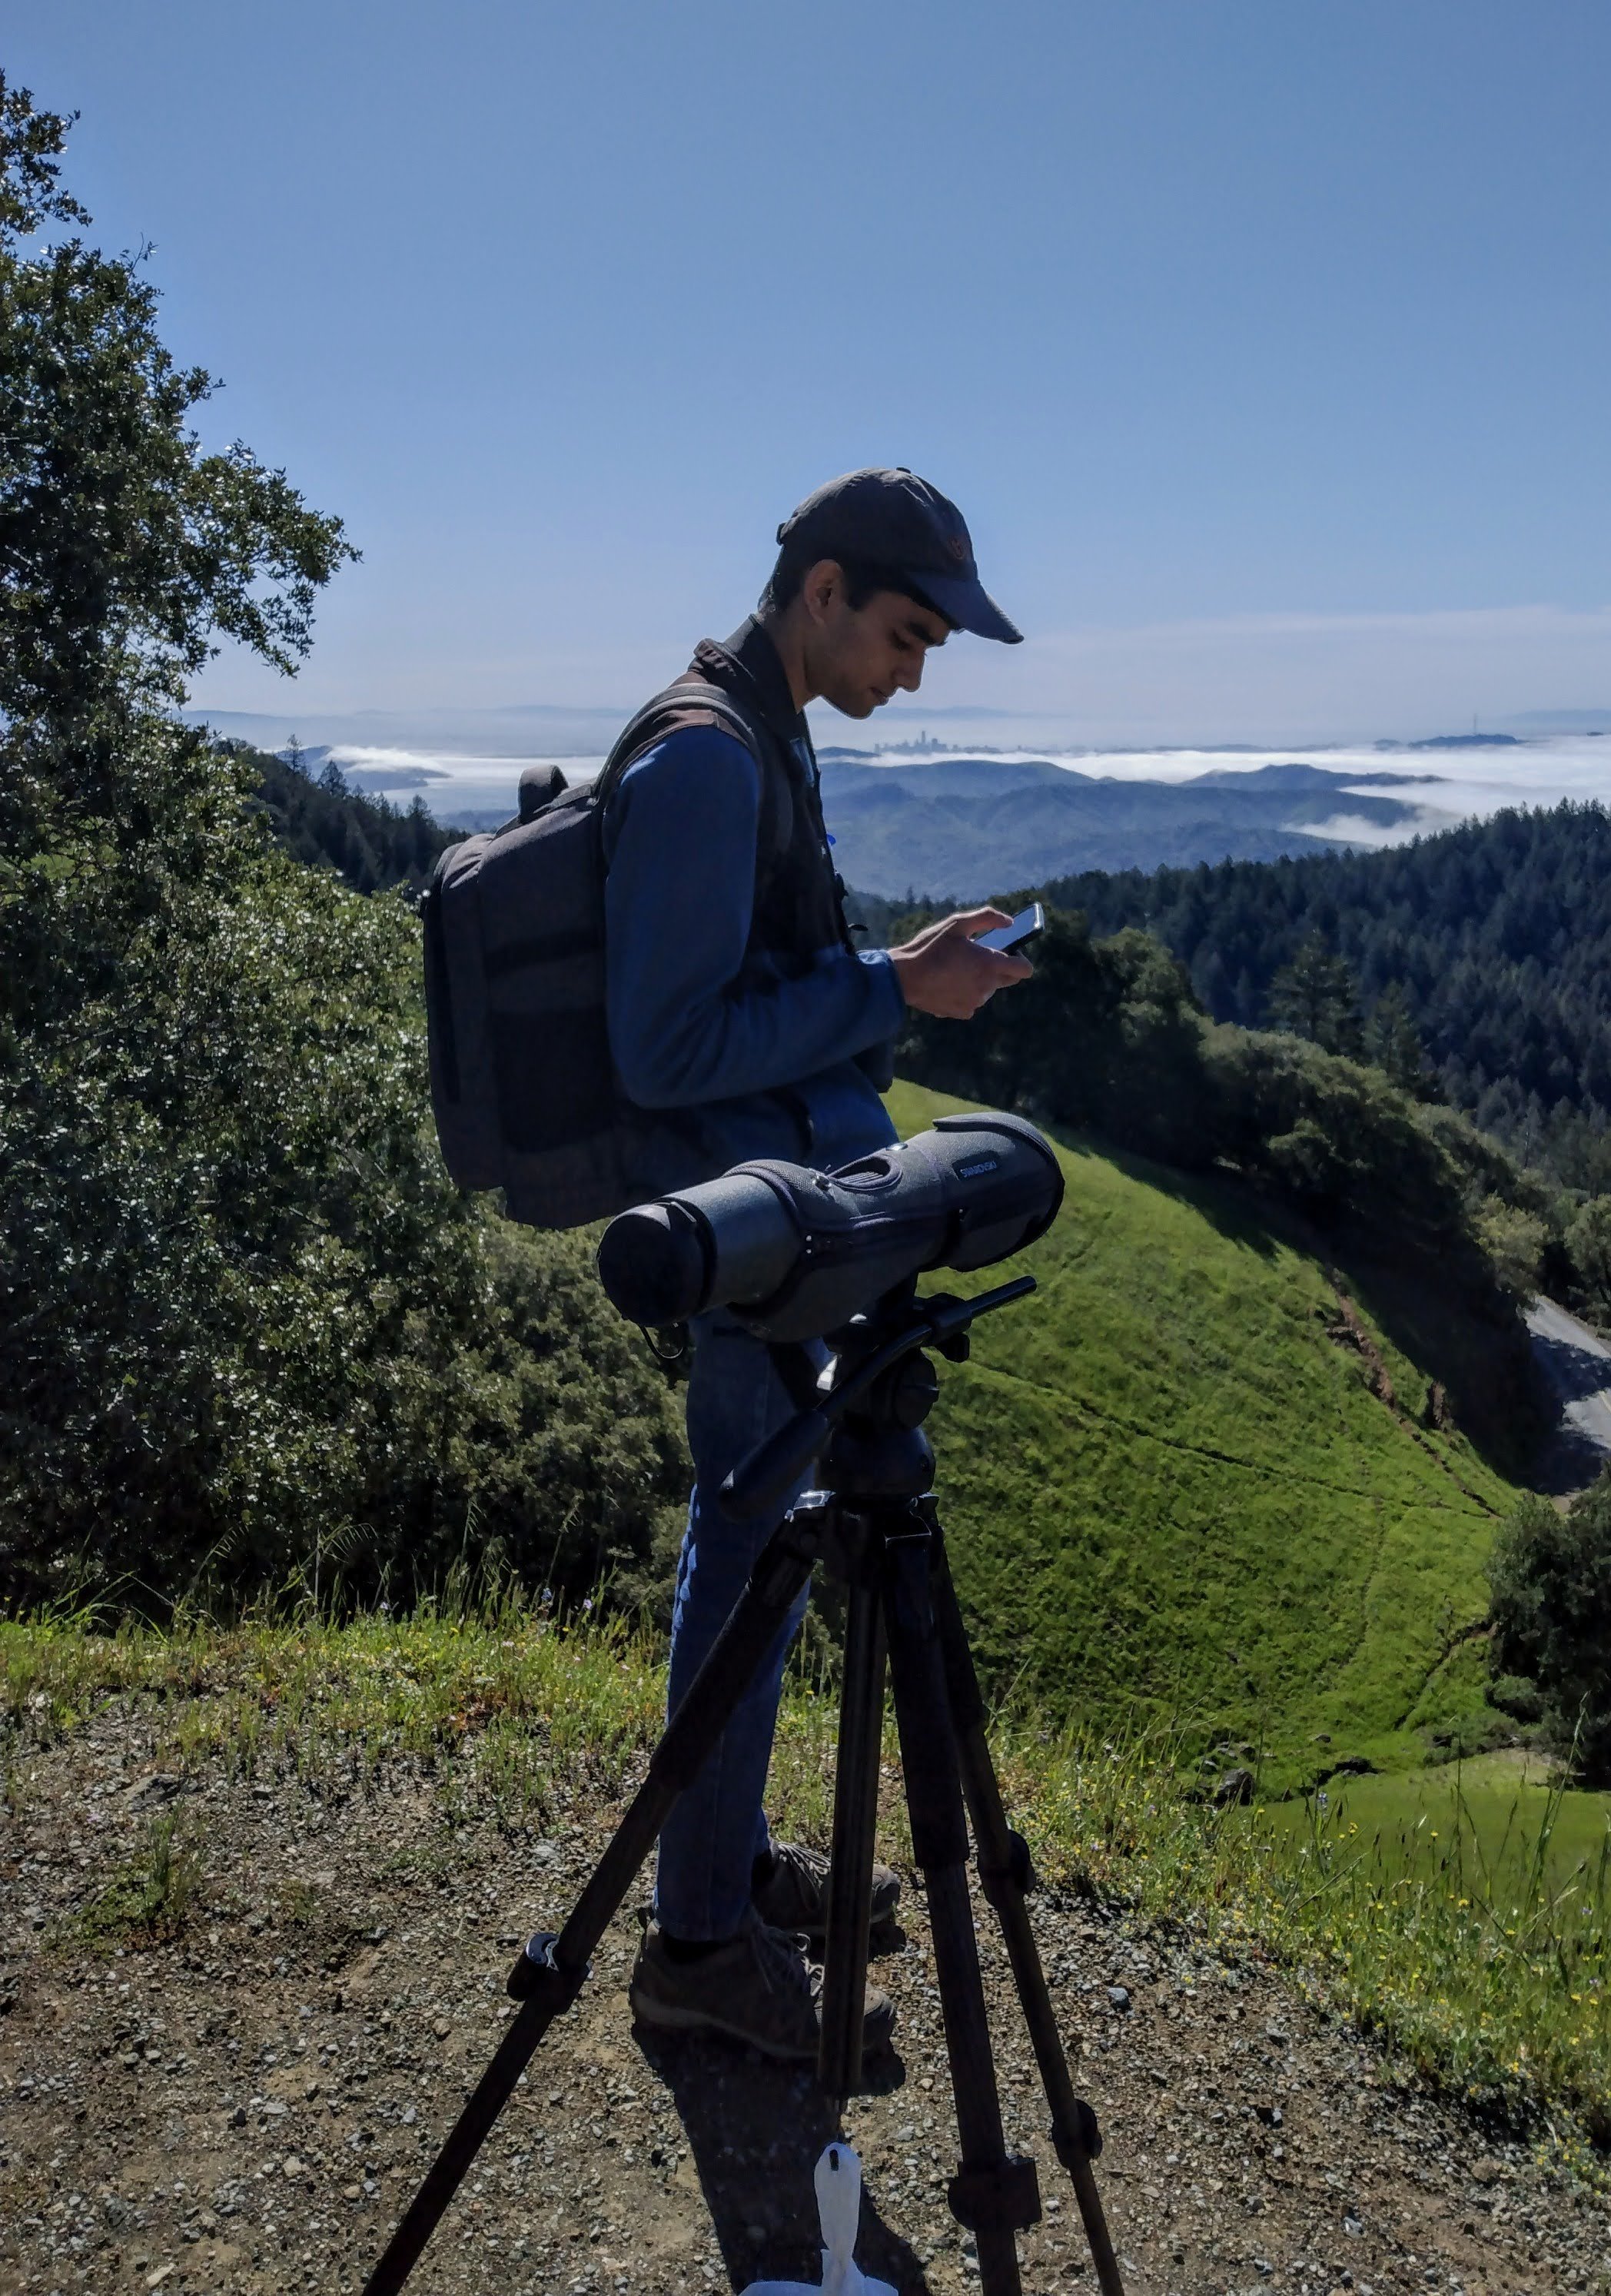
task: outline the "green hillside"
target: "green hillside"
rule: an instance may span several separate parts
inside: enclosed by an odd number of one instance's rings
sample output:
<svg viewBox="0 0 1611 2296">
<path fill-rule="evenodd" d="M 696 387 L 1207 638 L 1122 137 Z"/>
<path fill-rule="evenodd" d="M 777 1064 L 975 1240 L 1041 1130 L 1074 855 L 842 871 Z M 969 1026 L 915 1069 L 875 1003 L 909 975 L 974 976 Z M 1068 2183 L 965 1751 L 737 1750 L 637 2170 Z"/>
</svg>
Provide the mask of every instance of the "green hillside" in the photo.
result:
<svg viewBox="0 0 1611 2296">
<path fill-rule="evenodd" d="M 1081 1722 L 1178 1725 L 1194 1744 L 1243 1739 L 1272 1755 L 1277 1777 L 1312 1775 L 1354 1755 L 1395 1768 L 1426 1758 L 1427 1734 L 1481 1706 L 1481 1647 L 1470 1638 L 1487 1611 L 1484 1559 L 1512 1492 L 1460 1433 L 1423 1425 L 1429 1379 L 1383 1335 L 1357 1287 L 1259 1226 L 1231 1191 L 1072 1142 L 1062 1149 L 1068 1193 L 1054 1231 L 1024 1259 L 1041 1292 L 978 1326 L 972 1364 L 947 1375 L 933 1425 L 956 1575 L 993 1677 Z M 904 1133 L 961 1103 L 898 1085 L 890 1105 Z M 1436 1331 L 1436 1302 L 1397 1300 L 1393 1327 Z"/>
</svg>

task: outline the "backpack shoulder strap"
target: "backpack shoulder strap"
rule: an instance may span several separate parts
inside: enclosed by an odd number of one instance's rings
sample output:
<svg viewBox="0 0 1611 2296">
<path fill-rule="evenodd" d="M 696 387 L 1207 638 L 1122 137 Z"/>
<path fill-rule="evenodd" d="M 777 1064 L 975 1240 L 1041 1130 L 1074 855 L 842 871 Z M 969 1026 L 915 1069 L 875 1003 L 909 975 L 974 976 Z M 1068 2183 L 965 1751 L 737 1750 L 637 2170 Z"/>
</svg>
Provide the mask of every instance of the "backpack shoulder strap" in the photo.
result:
<svg viewBox="0 0 1611 2296">
<path fill-rule="evenodd" d="M 760 816 L 757 832 L 757 857 L 762 866 L 769 869 L 787 849 L 793 832 L 793 797 L 777 740 L 726 691 L 691 671 L 648 701 L 626 726 L 601 768 L 595 784 L 595 801 L 601 814 L 631 767 L 662 738 L 684 727 L 709 722 L 741 742 L 756 761 L 760 782 Z"/>
</svg>

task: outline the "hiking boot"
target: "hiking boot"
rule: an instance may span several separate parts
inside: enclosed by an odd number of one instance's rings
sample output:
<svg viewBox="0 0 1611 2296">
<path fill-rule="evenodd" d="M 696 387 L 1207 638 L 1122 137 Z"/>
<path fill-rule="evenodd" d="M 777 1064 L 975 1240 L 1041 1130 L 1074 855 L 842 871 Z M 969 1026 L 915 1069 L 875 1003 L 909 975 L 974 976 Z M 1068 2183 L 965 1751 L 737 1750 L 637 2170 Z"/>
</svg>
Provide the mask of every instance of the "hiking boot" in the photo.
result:
<svg viewBox="0 0 1611 2296">
<path fill-rule="evenodd" d="M 690 1962 L 674 1961 L 666 1952 L 658 1923 L 648 1924 L 632 1974 L 628 1997 L 634 2015 L 645 2025 L 660 2029 L 717 2033 L 749 2045 L 773 2059 L 814 2061 L 819 2048 L 821 1974 L 808 1968 L 796 1939 L 769 1927 L 752 1912 L 737 1937 Z M 863 2039 L 869 2052 L 887 2047 L 895 2019 L 888 1997 L 870 1985 L 866 1994 Z"/>
<path fill-rule="evenodd" d="M 824 1854 L 801 1845 L 776 1841 L 772 1845 L 773 1864 L 770 1879 L 754 1890 L 752 1902 L 761 1919 L 775 1929 L 804 1935 L 817 1946 L 825 1939 L 830 1861 Z M 871 1926 L 893 1918 L 900 1896 L 900 1882 L 895 1872 L 876 1862 L 871 1872 Z"/>
</svg>

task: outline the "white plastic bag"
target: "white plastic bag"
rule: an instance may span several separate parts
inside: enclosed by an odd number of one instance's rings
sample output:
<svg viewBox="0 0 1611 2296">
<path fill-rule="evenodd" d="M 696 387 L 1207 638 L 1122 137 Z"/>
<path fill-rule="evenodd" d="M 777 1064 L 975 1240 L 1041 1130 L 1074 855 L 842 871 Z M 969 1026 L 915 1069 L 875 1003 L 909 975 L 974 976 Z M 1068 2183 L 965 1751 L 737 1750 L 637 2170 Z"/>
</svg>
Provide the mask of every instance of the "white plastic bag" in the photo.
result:
<svg viewBox="0 0 1611 2296">
<path fill-rule="evenodd" d="M 771 2281 L 751 2284 L 741 2296 L 897 2296 L 890 2284 L 863 2275 L 853 2259 L 859 2218 L 862 2178 L 859 2161 L 855 2151 L 843 2143 L 832 2143 L 824 2150 L 815 2168 L 814 2179 L 823 2245 L 823 2274 L 821 2284 Z"/>
</svg>

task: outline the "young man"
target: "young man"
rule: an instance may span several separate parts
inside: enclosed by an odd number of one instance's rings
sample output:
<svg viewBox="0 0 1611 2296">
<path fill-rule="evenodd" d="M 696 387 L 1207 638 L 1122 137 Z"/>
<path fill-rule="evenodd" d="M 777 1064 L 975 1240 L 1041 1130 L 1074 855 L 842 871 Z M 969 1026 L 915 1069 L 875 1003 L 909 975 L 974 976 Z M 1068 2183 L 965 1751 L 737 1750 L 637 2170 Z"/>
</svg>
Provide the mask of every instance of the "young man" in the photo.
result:
<svg viewBox="0 0 1611 2296">
<path fill-rule="evenodd" d="M 621 1088 L 639 1107 L 688 1111 L 713 1168 L 773 1156 L 830 1169 L 895 1137 L 879 1095 L 906 1009 L 960 1021 L 1032 970 L 1022 958 L 980 948 L 973 937 L 1007 919 L 991 908 L 953 915 L 892 951 L 857 953 L 846 931 L 804 709 L 819 698 L 857 720 L 920 683 L 926 654 L 958 628 L 1010 644 L 1020 636 L 980 586 L 966 527 L 953 504 L 907 471 L 865 470 L 830 482 L 779 528 L 780 555 L 757 612 L 723 646 L 702 643 L 692 667 L 743 707 L 768 757 L 707 719 L 672 732 L 630 767 L 605 816 L 609 1025 Z M 827 1860 L 769 1836 L 762 1804 L 785 1658 L 797 1611 L 702 1774 L 679 1800 L 660 1841 L 654 1913 L 630 1983 L 633 2011 L 647 2024 L 720 2031 L 781 2058 L 814 2058 L 818 2043 L 817 1982 L 797 1943 L 824 1931 Z M 767 1349 L 719 1311 L 697 1320 L 686 1412 L 696 1477 L 676 1582 L 668 1699 L 674 1710 L 686 1692 L 781 1514 L 738 1526 L 724 1519 L 716 1500 L 724 1476 L 795 1408 Z M 887 1996 L 869 1988 L 867 2041 L 887 2039 L 893 2017 Z M 894 1910 L 899 1882 L 882 1866 L 874 1875 L 874 1918 Z"/>
</svg>

